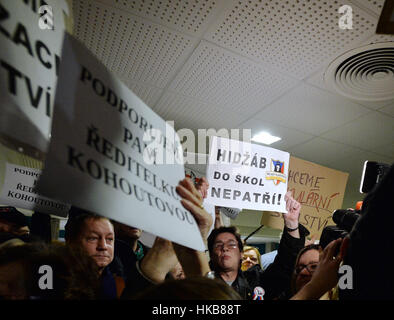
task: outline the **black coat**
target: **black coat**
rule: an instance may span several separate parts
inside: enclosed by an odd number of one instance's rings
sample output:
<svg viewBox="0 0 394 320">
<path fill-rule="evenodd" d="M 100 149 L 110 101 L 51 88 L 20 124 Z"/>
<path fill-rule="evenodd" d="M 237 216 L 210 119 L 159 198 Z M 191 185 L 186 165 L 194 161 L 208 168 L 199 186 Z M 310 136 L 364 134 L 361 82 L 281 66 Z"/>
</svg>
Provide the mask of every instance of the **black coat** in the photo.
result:
<svg viewBox="0 0 394 320">
<path fill-rule="evenodd" d="M 286 290 L 289 286 L 294 269 L 297 256 L 299 252 L 305 245 L 305 237 L 310 233 L 305 227 L 300 224 L 299 228 L 300 238 L 297 239 L 289 235 L 287 231 L 284 231 L 279 246 L 278 253 L 273 263 L 268 268 L 263 271 L 259 265 L 254 266 L 245 271 L 239 271 L 238 276 L 232 284 L 232 287 L 240 294 L 243 299 L 249 300 L 256 299 L 258 295 L 258 291 L 257 286 L 264 290 L 263 300 L 271 300 L 279 296 L 282 291 Z"/>
</svg>

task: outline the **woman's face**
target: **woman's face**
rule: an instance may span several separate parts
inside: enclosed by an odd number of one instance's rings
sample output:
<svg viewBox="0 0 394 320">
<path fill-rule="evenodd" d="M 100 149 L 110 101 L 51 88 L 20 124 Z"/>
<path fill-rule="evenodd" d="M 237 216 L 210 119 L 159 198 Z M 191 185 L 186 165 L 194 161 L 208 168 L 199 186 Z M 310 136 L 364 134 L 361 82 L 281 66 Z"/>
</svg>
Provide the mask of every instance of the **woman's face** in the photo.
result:
<svg viewBox="0 0 394 320">
<path fill-rule="evenodd" d="M 257 254 L 253 249 L 246 251 L 243 253 L 242 264 L 242 270 L 246 270 L 255 265 L 259 263 Z"/>
<path fill-rule="evenodd" d="M 297 292 L 306 284 L 310 281 L 313 273 L 316 268 L 319 261 L 319 251 L 315 249 L 311 249 L 302 254 L 300 258 L 296 267 L 296 284 L 295 284 Z"/>
</svg>

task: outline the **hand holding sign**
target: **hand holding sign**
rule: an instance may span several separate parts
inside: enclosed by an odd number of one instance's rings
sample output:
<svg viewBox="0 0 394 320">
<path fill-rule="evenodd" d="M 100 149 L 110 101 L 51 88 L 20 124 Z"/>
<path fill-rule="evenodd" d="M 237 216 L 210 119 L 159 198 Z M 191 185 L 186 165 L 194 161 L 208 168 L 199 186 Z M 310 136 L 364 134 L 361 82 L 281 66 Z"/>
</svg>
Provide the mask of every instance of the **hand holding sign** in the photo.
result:
<svg viewBox="0 0 394 320">
<path fill-rule="evenodd" d="M 198 182 L 196 186 L 196 188 L 201 194 L 203 199 L 205 199 L 207 196 L 208 192 L 209 184 L 206 178 L 204 177 L 202 177 Z"/>
<path fill-rule="evenodd" d="M 182 197 L 181 202 L 185 209 L 187 209 L 193 216 L 196 220 L 198 226 L 200 230 L 203 240 L 206 241 L 211 226 L 213 222 L 211 215 L 207 212 L 205 210 L 202 205 L 203 201 L 203 198 L 201 194 L 194 186 L 192 182 L 188 177 L 180 181 L 176 189 L 177 193 Z"/>
<path fill-rule="evenodd" d="M 176 189 L 177 193 L 182 197 L 181 202 L 185 209 L 189 210 L 195 219 L 200 230 L 204 242 L 206 242 L 209 233 L 213 222 L 212 216 L 202 207 L 203 199 L 203 193 L 195 188 L 193 183 L 188 177 L 180 181 Z M 174 249 L 179 260 L 187 277 L 192 276 L 202 276 L 209 272 L 210 270 L 207 258 L 204 252 L 199 251 L 174 243 Z M 206 190 L 208 184 L 205 178 L 202 178 L 200 186 L 206 185 Z"/>
</svg>

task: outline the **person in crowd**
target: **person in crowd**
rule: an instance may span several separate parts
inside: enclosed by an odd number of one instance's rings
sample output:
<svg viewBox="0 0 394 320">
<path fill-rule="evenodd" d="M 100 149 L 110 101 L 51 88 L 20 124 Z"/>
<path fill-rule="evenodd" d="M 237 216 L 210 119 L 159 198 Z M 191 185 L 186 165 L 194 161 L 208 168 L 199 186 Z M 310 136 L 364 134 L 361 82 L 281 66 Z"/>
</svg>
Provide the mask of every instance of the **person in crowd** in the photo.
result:
<svg viewBox="0 0 394 320">
<path fill-rule="evenodd" d="M 14 207 L 10 206 L 0 207 L 0 241 L 2 242 L 10 240 L 12 238 L 18 238 L 24 241 L 29 241 L 29 233 L 30 233 L 28 220 L 26 216 Z"/>
<path fill-rule="evenodd" d="M 346 251 L 347 244 L 349 239 L 348 238 L 342 239 L 340 238 L 329 243 L 323 251 L 320 256 L 318 264 L 313 267 L 309 266 L 312 271 L 312 276 L 308 282 L 300 281 L 299 284 L 300 289 L 291 298 L 291 300 L 316 300 L 320 298 L 335 287 L 338 282 L 338 271 Z M 312 252 L 311 255 L 316 255 L 316 252 Z M 316 256 L 311 259 L 316 260 Z M 301 264 L 298 269 L 301 270 Z M 307 251 L 313 251 L 313 249 Z"/>
<path fill-rule="evenodd" d="M 87 255 L 85 251 L 77 248 L 71 249 L 62 243 L 56 243 L 46 244 L 42 242 L 35 242 L 16 246 L 10 246 L 0 249 L 0 299 L 12 300 L 29 299 L 39 300 L 87 299 L 95 299 L 98 297 L 99 279 L 98 268 L 94 260 Z M 45 266 L 45 271 L 41 270 L 42 266 Z"/>
<path fill-rule="evenodd" d="M 121 265 L 123 270 L 124 278 L 127 278 L 128 270 L 135 268 L 135 263 L 141 260 L 148 251 L 148 247 L 147 247 L 138 240 L 141 236 L 142 230 L 137 228 L 126 225 L 112 220 L 111 221 L 114 226 L 115 236 L 115 245 L 114 249 L 115 255 L 114 261 L 110 264 L 109 268 L 116 273 L 119 268 L 119 262 Z"/>
<path fill-rule="evenodd" d="M 283 234 L 279 247 L 278 254 L 273 264 L 263 272 L 260 268 L 252 267 L 243 273 L 241 270 L 241 264 L 243 244 L 240 236 L 235 227 L 223 227 L 213 230 L 208 239 L 208 248 L 211 261 L 211 266 L 216 276 L 230 285 L 245 299 L 272 299 L 279 295 L 289 284 L 291 276 L 297 255 L 304 245 L 305 241 L 305 237 L 309 234 L 308 230 L 298 222 L 301 205 L 295 199 L 291 197 L 291 191 L 285 195 L 287 213 L 283 215 L 285 228 Z"/>
<path fill-rule="evenodd" d="M 245 271 L 254 266 L 257 265 L 261 268 L 260 262 L 261 256 L 260 252 L 259 252 L 258 248 L 251 246 L 244 246 L 243 251 L 241 269 L 243 271 Z"/>
<path fill-rule="evenodd" d="M 93 258 L 99 268 L 99 272 L 101 279 L 101 298 L 108 299 L 112 299 L 119 298 L 125 286 L 122 274 L 113 274 L 108 266 L 114 260 L 114 247 L 115 235 L 113 226 L 110 220 L 101 216 L 87 212 L 80 212 L 82 213 L 70 217 L 65 227 L 65 239 L 67 244 L 72 248 L 76 248 L 81 247 L 89 256 Z"/>
<path fill-rule="evenodd" d="M 300 290 L 303 286 L 311 280 L 312 276 L 318 265 L 320 259 L 321 247 L 318 245 L 313 244 L 305 247 L 301 250 L 297 257 L 293 276 L 291 286 L 294 294 Z"/>
<path fill-rule="evenodd" d="M 50 214 L 37 211 L 36 211 L 32 214 L 31 219 L 31 234 L 35 236 L 37 238 L 47 243 L 50 243 L 52 239 L 51 224 L 51 219 Z"/>
<path fill-rule="evenodd" d="M 158 237 L 156 239 L 152 247 L 141 261 L 137 261 L 136 266 L 132 271 L 132 273 L 128 278 L 124 292 L 122 296 L 123 299 L 129 299 L 147 288 L 164 282 L 169 271 L 174 268 L 179 260 L 186 278 L 197 276 L 204 276 L 210 272 L 207 256 L 204 252 L 194 250 Z M 177 193 L 181 196 L 181 203 L 194 217 L 201 233 L 202 239 L 206 242 L 211 227 L 213 222 L 211 215 L 202 207 L 203 198 L 190 179 L 187 178 L 180 181 L 176 189 Z"/>
<path fill-rule="evenodd" d="M 394 277 L 392 271 L 394 267 L 394 257 L 392 249 L 393 240 L 391 230 L 394 220 L 394 216 L 391 209 L 392 195 L 394 188 L 394 163 L 389 170 L 371 192 L 364 198 L 360 217 L 356 222 L 349 235 L 342 239 L 333 240 L 324 250 L 317 267 L 310 281 L 301 288 L 292 298 L 305 300 L 318 299 L 326 292 L 338 284 L 338 296 L 340 300 L 394 300 Z M 341 286 L 338 282 L 338 272 L 342 261 L 347 270 L 349 277 Z M 382 257 L 384 263 L 376 263 L 376 256 Z M 339 253 L 335 254 L 339 246 Z"/>
<path fill-rule="evenodd" d="M 350 267 L 352 271 L 353 279 L 352 289 L 342 289 L 339 285 L 339 299 L 342 300 L 394 300 L 394 264 L 393 237 L 394 213 L 392 201 L 394 186 L 394 162 L 383 177 L 371 192 L 367 194 L 362 203 L 361 212 L 361 216 L 354 225 L 349 235 L 349 238 L 344 257 L 344 264 Z M 378 256 L 381 263 L 376 260 Z"/>
<path fill-rule="evenodd" d="M 169 273 L 166 278 L 166 279 L 170 279 L 179 280 L 185 279 L 185 274 L 181 264 L 178 262 L 169 272 Z"/>
<path fill-rule="evenodd" d="M 319 262 L 320 255 L 322 250 L 320 246 L 316 244 L 308 245 L 301 249 L 296 259 L 294 271 L 292 275 L 291 281 L 288 288 L 277 298 L 280 300 L 288 300 L 293 296 L 306 284 L 311 280 L 312 276 L 316 269 Z"/>
</svg>

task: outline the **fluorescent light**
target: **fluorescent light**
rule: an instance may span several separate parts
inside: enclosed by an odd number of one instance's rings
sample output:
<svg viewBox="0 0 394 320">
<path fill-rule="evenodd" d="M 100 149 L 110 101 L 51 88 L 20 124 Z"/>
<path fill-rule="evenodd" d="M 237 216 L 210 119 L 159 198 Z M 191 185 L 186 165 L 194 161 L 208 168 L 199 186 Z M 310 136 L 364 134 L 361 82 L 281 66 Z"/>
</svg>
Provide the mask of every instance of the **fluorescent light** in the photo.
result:
<svg viewBox="0 0 394 320">
<path fill-rule="evenodd" d="M 269 145 L 282 139 L 279 137 L 273 136 L 267 132 L 261 132 L 253 136 L 251 140 L 255 142 L 262 143 L 268 145 Z"/>
</svg>

